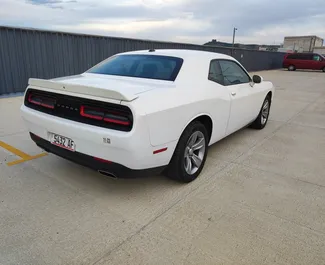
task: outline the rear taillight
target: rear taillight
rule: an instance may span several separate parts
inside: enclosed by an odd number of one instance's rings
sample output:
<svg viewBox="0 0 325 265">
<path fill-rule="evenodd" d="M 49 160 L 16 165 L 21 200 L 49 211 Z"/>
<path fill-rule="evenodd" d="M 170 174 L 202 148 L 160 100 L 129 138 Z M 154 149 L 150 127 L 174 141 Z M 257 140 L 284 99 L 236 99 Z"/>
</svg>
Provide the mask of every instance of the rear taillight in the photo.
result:
<svg viewBox="0 0 325 265">
<path fill-rule="evenodd" d="M 45 97 L 43 96 L 38 96 L 40 95 L 30 93 L 28 96 L 28 102 L 32 104 L 40 106 L 51 109 L 54 109 L 56 101 L 54 98 Z"/>
<path fill-rule="evenodd" d="M 121 112 L 102 109 L 100 108 L 96 108 L 83 105 L 80 108 L 80 115 L 84 117 L 100 121 L 104 121 L 110 123 L 127 126 L 131 125 L 131 122 L 127 115 Z"/>
<path fill-rule="evenodd" d="M 119 115 L 111 113 L 106 113 L 104 117 L 104 121 L 107 122 L 109 122 L 121 125 L 129 126 L 130 124 L 130 122 L 128 118 L 124 116 Z"/>
<path fill-rule="evenodd" d="M 97 120 L 103 120 L 104 112 L 99 109 L 95 108 L 90 108 L 85 106 L 81 106 L 80 109 L 80 114 L 81 116 Z"/>
</svg>

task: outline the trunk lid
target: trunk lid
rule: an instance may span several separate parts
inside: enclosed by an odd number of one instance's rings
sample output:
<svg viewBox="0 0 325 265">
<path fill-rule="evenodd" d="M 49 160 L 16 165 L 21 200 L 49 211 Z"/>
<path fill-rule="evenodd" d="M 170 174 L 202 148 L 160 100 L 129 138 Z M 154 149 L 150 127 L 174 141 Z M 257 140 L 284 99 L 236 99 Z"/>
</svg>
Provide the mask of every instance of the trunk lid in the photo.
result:
<svg viewBox="0 0 325 265">
<path fill-rule="evenodd" d="M 47 88 L 81 94 L 95 96 L 124 101 L 132 101 L 139 97 L 139 94 L 155 89 L 155 88 L 170 87 L 173 82 L 169 81 L 153 80 L 147 79 L 112 76 L 108 76 L 96 74 L 90 74 L 86 73 L 84 74 L 52 79 L 48 80 L 31 78 L 29 80 L 29 86 L 34 87 Z"/>
</svg>

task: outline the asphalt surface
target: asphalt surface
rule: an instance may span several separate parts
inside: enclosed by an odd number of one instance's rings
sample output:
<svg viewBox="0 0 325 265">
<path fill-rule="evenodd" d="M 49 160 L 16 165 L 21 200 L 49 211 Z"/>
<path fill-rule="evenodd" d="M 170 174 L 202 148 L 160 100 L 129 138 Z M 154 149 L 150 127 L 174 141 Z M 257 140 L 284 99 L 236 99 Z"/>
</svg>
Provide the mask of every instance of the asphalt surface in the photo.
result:
<svg viewBox="0 0 325 265">
<path fill-rule="evenodd" d="M 41 150 L 33 144 L 20 118 L 19 109 L 23 97 L 0 99 L 0 141 L 16 149 L 0 148 L 0 265 L 91 264 L 101 265 L 128 264 L 188 264 L 245 264 L 249 265 L 276 264 L 325 264 L 325 74 L 320 72 L 302 71 L 291 72 L 278 70 L 259 73 L 267 80 L 272 80 L 277 88 L 269 122 L 264 130 L 243 129 L 211 147 L 205 168 L 199 179 L 187 185 L 179 184 L 160 176 L 130 180 L 113 180 L 53 155 L 47 155 L 10 166 L 6 164 L 22 159 L 16 155 L 18 149 L 26 159 L 41 154 Z"/>
</svg>

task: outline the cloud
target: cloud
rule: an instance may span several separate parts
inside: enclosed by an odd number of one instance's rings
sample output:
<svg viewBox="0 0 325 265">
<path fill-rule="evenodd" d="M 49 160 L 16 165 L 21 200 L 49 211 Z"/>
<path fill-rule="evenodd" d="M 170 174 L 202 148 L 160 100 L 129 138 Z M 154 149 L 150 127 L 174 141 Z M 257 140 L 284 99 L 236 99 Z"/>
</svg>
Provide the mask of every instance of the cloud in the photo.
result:
<svg viewBox="0 0 325 265">
<path fill-rule="evenodd" d="M 35 5 L 45 5 L 52 8 L 57 8 L 62 9 L 64 8 L 62 4 L 73 3 L 77 3 L 77 1 L 75 0 L 27 0 L 27 4 L 28 3 Z"/>
<path fill-rule="evenodd" d="M 60 0 L 27 0 L 27 2 L 34 4 L 44 4 L 48 5 L 46 4 L 52 4 L 61 3 L 64 1 Z"/>
<path fill-rule="evenodd" d="M 222 41 L 232 41 L 232 29 L 237 26 L 236 41 L 246 43 L 281 43 L 285 35 L 317 35 L 325 38 L 325 6 L 322 0 L 305 1 L 301 0 L 229 0 L 225 1 L 207 0 L 106 0 L 99 1 L 89 0 L 0 0 L 0 24 L 18 26 L 31 27 L 115 36 L 173 41 L 189 42 L 201 44 L 209 41 L 213 38 Z"/>
</svg>

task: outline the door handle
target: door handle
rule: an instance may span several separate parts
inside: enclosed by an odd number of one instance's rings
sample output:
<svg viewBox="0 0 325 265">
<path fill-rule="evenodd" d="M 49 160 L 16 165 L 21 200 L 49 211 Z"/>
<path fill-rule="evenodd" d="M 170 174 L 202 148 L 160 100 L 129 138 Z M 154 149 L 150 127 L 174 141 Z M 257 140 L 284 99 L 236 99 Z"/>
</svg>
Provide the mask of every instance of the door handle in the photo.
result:
<svg viewBox="0 0 325 265">
<path fill-rule="evenodd" d="M 231 92 L 231 95 L 234 96 L 236 95 L 236 92 Z"/>
</svg>

